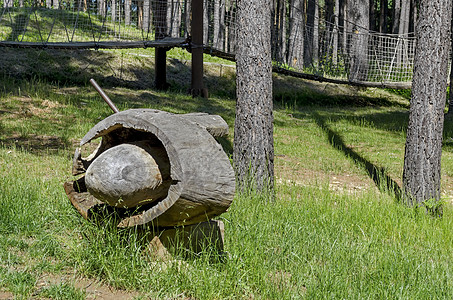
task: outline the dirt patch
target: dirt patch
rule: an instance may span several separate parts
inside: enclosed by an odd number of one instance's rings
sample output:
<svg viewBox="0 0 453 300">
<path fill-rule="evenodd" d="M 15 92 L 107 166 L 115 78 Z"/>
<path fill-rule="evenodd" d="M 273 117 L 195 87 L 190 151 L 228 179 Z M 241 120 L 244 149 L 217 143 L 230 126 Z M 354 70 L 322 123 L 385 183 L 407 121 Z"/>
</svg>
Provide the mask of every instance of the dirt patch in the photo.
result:
<svg viewBox="0 0 453 300">
<path fill-rule="evenodd" d="M 14 299 L 14 295 L 12 293 L 3 291 L 0 291 L 0 300 L 4 300 L 9 299 L 7 300 L 11 299 Z"/>
<path fill-rule="evenodd" d="M 121 290 L 116 289 L 103 283 L 92 279 L 88 279 L 71 275 L 61 275 L 59 276 L 51 274 L 43 274 L 38 280 L 36 284 L 37 291 L 35 295 L 38 295 L 40 291 L 48 287 L 53 285 L 68 284 L 73 286 L 78 289 L 84 291 L 86 295 L 86 299 L 118 300 L 132 299 L 141 295 L 138 292 Z"/>
</svg>

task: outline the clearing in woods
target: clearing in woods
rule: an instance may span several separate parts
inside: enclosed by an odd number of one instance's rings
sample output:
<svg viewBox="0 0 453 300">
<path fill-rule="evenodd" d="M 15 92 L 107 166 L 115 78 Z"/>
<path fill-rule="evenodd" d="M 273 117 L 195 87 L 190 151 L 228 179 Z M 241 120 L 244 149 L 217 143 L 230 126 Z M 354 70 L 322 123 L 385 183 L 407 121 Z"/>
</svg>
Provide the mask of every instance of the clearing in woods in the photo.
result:
<svg viewBox="0 0 453 300">
<path fill-rule="evenodd" d="M 158 266 L 144 260 L 141 242 L 132 232 L 118 232 L 107 225 L 101 229 L 82 220 L 70 205 L 61 185 L 72 178 L 70 167 L 75 146 L 91 127 L 112 113 L 87 81 L 93 77 L 121 110 L 142 107 L 159 109 L 175 113 L 202 112 L 221 115 L 230 126 L 230 136 L 220 141 L 226 152 L 231 156 L 235 102 L 235 69 L 231 63 L 206 57 L 205 78 L 210 94 L 210 99 L 192 98 L 186 94 L 190 77 L 188 55 L 176 49 L 169 53 L 168 80 L 171 85 L 169 92 L 152 90 L 154 59 L 152 50 L 92 51 L 33 51 L 21 49 L 0 49 L 3 61 L 0 71 L 3 75 L 0 93 L 0 264 L 0 299 L 23 298 L 72 298 L 119 299 L 123 298 L 206 299 L 231 297 L 274 298 L 326 297 L 328 291 L 341 298 L 359 294 L 377 297 L 385 295 L 417 298 L 439 285 L 433 283 L 451 269 L 445 256 L 453 254 L 446 238 L 451 217 L 449 204 L 439 229 L 433 229 L 430 219 L 413 218 L 410 210 L 397 205 L 388 185 L 401 185 L 401 178 L 409 101 L 404 93 L 372 88 L 360 88 L 302 80 L 274 74 L 274 88 L 276 203 L 266 206 L 257 200 L 238 197 L 229 211 L 220 218 L 225 222 L 227 261 L 219 266 L 204 259 Z M 453 124 L 449 119 L 445 124 L 442 163 L 442 196 L 446 203 L 453 200 Z M 405 270 L 404 274 L 428 273 L 427 278 L 409 277 L 410 287 L 406 289 L 399 270 Z M 382 290 L 372 283 L 371 272 L 383 280 Z M 437 247 L 439 255 L 429 251 L 430 247 Z M 418 246 L 422 251 L 411 251 Z"/>
</svg>

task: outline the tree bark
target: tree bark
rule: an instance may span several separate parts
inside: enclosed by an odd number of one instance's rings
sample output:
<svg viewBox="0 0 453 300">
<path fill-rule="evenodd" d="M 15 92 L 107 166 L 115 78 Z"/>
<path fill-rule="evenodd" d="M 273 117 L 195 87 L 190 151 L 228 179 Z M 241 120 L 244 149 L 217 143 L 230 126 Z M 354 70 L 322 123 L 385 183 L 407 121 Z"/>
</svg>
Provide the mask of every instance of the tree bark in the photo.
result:
<svg viewBox="0 0 453 300">
<path fill-rule="evenodd" d="M 379 27 L 379 32 L 383 33 L 387 33 L 387 28 L 388 6 L 388 0 L 380 0 L 380 8 Z"/>
<path fill-rule="evenodd" d="M 401 0 L 393 0 L 392 2 L 393 16 L 393 20 L 392 33 L 397 34 L 398 34 L 399 30 L 399 26 L 401 11 Z"/>
<path fill-rule="evenodd" d="M 224 41 L 224 31 L 225 23 L 224 25 L 225 11 L 225 0 L 214 0 L 214 8 L 213 17 L 214 21 L 213 38 L 213 47 L 220 50 L 225 50 L 223 49 Z"/>
<path fill-rule="evenodd" d="M 441 207 L 432 204 L 440 200 L 441 156 L 442 137 L 447 83 L 448 59 L 450 48 L 450 38 L 452 6 L 452 0 L 421 0 L 420 5 L 420 13 L 417 25 L 417 42 L 414 65 L 414 72 L 412 88 L 412 98 L 410 104 L 409 125 L 408 125 L 403 174 L 403 180 L 404 202 L 411 206 L 424 204 L 429 212 L 435 214 L 441 214 Z M 429 199 L 431 204 L 426 204 Z"/>
<path fill-rule="evenodd" d="M 116 0 L 112 0 L 111 3 L 111 10 L 112 22 L 116 22 L 116 13 L 117 15 L 116 6 Z"/>
<path fill-rule="evenodd" d="M 181 23 L 182 13 L 180 2 L 168 2 L 167 11 L 167 25 L 168 35 L 172 37 L 180 37 L 180 33 L 179 35 Z"/>
<path fill-rule="evenodd" d="M 368 61 L 367 54 L 368 56 L 369 12 L 369 0 L 351 0 L 348 6 L 348 15 L 350 20 L 353 24 L 349 57 L 350 61 L 349 80 L 352 81 L 366 81 L 368 72 Z"/>
<path fill-rule="evenodd" d="M 309 67 L 317 64 L 318 56 L 318 27 L 319 23 L 318 16 L 318 0 L 307 0 L 306 28 L 305 33 L 306 31 L 304 46 L 304 66 Z"/>
<path fill-rule="evenodd" d="M 142 28 L 145 32 L 149 32 L 150 26 L 150 0 L 144 0 L 143 3 L 143 21 Z"/>
<path fill-rule="evenodd" d="M 288 64 L 297 70 L 302 70 L 303 68 L 304 39 L 304 0 L 291 0 L 290 9 L 290 15 L 288 51 Z"/>
<path fill-rule="evenodd" d="M 261 193 L 273 189 L 274 161 L 273 134 L 272 72 L 271 51 L 271 1 L 245 0 L 238 0 L 237 20 L 238 28 L 236 57 L 237 73 L 237 98 L 233 156 L 235 169 L 240 189 L 252 188 Z"/>
<path fill-rule="evenodd" d="M 125 21 L 125 25 L 130 25 L 131 23 L 131 0 L 125 0 L 124 3 L 124 7 Z"/>
</svg>

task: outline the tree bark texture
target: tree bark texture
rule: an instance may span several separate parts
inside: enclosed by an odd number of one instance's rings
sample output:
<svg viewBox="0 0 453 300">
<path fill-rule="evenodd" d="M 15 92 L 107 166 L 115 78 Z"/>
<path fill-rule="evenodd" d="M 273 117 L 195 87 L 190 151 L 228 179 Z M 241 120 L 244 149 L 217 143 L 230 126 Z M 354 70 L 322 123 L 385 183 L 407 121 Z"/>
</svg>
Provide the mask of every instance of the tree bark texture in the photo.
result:
<svg viewBox="0 0 453 300">
<path fill-rule="evenodd" d="M 448 57 L 450 49 L 450 37 L 452 0 L 421 0 L 420 5 L 420 13 L 417 28 L 417 42 L 414 66 L 414 72 L 412 88 L 412 94 L 405 152 L 403 179 L 403 190 L 405 194 L 404 201 L 409 205 L 421 205 L 424 201 L 433 199 L 437 202 L 440 198 L 441 158 L 442 135 L 448 73 Z"/>
<path fill-rule="evenodd" d="M 318 16 L 318 0 L 307 0 L 306 20 L 304 50 L 304 64 L 307 68 L 317 63 L 318 55 L 318 27 L 319 23 Z"/>
<path fill-rule="evenodd" d="M 125 21 L 125 25 L 130 25 L 131 23 L 131 0 L 125 0 L 124 3 L 124 9 Z"/>
<path fill-rule="evenodd" d="M 348 12 L 349 19 L 352 23 L 351 41 L 349 54 L 350 64 L 349 80 L 354 81 L 366 81 L 368 72 L 368 45 L 369 23 L 369 0 L 351 0 L 348 6 L 349 11 Z"/>
<path fill-rule="evenodd" d="M 302 70 L 303 68 L 304 39 L 304 0 L 291 0 L 290 11 L 289 35 L 288 48 L 288 64 L 297 70 Z"/>
<path fill-rule="evenodd" d="M 244 189 L 250 182 L 257 191 L 273 188 L 274 162 L 273 135 L 272 73 L 271 52 L 271 1 L 245 0 L 238 0 L 237 22 L 238 26 L 236 59 L 237 71 L 237 98 L 234 143 L 234 164 L 240 187 Z"/>
</svg>

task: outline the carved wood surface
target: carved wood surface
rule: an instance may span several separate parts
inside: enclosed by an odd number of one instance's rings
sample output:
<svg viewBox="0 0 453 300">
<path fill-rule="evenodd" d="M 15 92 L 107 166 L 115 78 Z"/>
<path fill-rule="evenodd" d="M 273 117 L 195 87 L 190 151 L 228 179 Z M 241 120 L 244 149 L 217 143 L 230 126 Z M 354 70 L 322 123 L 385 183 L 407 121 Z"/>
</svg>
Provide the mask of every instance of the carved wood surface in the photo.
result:
<svg viewBox="0 0 453 300">
<path fill-rule="evenodd" d="M 95 125 L 83 138 L 80 144 L 81 147 L 95 138 L 102 137 L 102 144 L 94 155 L 94 160 L 89 163 L 96 161 L 104 151 L 110 147 L 121 143 L 121 139 L 143 138 L 156 139 L 155 143 L 162 145 L 168 157 L 170 168 L 170 183 L 167 196 L 150 207 L 140 214 L 124 218 L 119 225 L 123 227 L 141 225 L 152 221 L 157 226 L 173 226 L 193 224 L 205 221 L 226 211 L 233 199 L 235 188 L 235 177 L 230 161 L 220 145 L 210 133 L 217 135 L 222 135 L 228 132 L 228 127 L 222 117 L 205 114 L 198 114 L 178 115 L 150 109 L 132 109 L 112 115 Z"/>
</svg>

